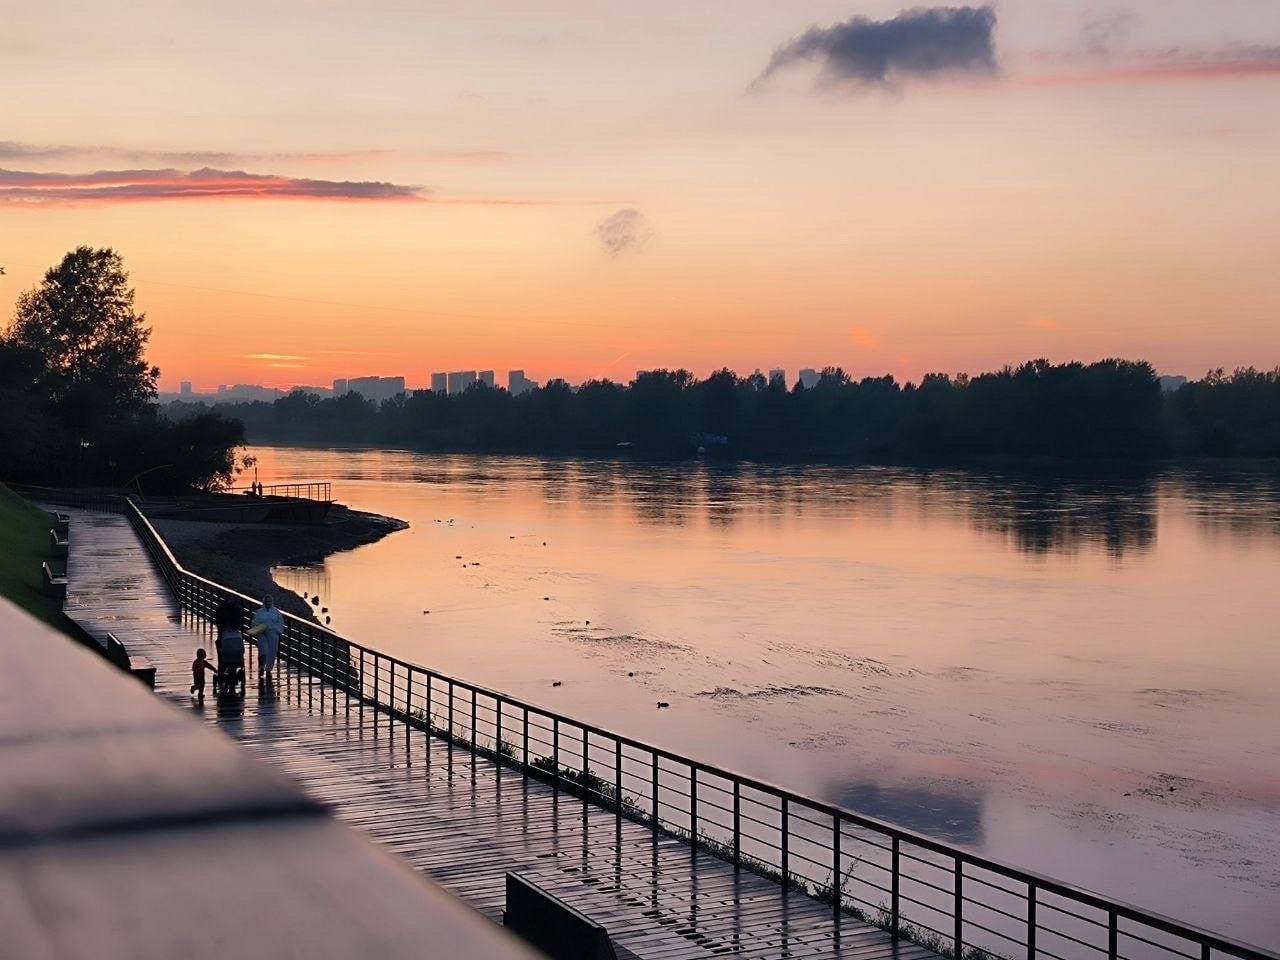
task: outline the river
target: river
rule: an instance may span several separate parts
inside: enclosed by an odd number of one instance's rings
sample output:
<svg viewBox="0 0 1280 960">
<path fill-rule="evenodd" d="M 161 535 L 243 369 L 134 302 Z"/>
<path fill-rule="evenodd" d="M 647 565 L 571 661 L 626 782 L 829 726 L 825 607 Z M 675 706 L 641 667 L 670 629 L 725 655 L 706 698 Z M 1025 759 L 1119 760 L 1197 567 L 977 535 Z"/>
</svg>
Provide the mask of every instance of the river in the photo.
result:
<svg viewBox="0 0 1280 960">
<path fill-rule="evenodd" d="M 256 449 L 261 479 L 332 479 L 336 498 L 355 507 L 406 519 L 412 528 L 313 567 L 276 569 L 280 585 L 322 597 L 335 629 L 365 644 L 627 734 L 799 790 L 1198 925 L 1275 949 L 1280 938 L 1280 474 L 1260 468 L 1018 474 L 947 470 L 638 462 L 265 447 Z"/>
</svg>

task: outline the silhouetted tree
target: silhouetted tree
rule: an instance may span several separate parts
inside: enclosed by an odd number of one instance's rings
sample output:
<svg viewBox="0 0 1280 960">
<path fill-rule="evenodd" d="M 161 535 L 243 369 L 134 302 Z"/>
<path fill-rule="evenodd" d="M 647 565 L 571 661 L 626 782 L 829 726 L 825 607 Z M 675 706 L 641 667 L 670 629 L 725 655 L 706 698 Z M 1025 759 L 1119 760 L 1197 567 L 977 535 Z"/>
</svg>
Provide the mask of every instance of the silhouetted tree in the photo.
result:
<svg viewBox="0 0 1280 960">
<path fill-rule="evenodd" d="M 32 358 L 32 386 L 51 411 L 79 437 L 88 437 L 104 425 L 134 417 L 154 401 L 159 370 L 146 362 L 143 353 L 151 332 L 134 309 L 134 296 L 120 256 L 114 250 L 79 247 L 67 254 L 59 265 L 50 269 L 39 286 L 19 296 L 14 322 L 5 335 L 5 341 Z"/>
</svg>

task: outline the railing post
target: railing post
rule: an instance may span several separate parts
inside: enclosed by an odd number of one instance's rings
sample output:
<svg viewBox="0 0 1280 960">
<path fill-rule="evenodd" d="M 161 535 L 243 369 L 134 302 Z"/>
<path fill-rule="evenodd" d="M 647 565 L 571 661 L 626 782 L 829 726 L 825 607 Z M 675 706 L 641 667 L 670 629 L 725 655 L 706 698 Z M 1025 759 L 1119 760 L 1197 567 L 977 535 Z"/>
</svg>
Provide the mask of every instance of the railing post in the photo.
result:
<svg viewBox="0 0 1280 960">
<path fill-rule="evenodd" d="M 359 717 L 361 725 L 363 724 L 366 697 L 364 692 L 365 686 L 366 665 L 365 662 L 365 648 L 361 647 L 360 652 L 359 681 L 360 685 L 359 696 Z"/>
<path fill-rule="evenodd" d="M 735 778 L 733 784 L 733 852 L 735 872 L 740 869 L 741 861 L 741 783 Z"/>
<path fill-rule="evenodd" d="M 584 833 L 587 822 L 591 790 L 589 772 L 589 731 L 585 726 L 581 726 L 582 738 L 582 775 L 581 779 L 583 806 L 582 814 L 584 827 Z"/>
<path fill-rule="evenodd" d="M 622 744 L 620 739 L 615 737 L 615 798 L 617 830 L 621 831 L 621 824 L 623 804 L 622 769 Z"/>
<path fill-rule="evenodd" d="M 477 690 L 472 686 L 471 693 L 471 718 L 470 727 L 471 751 L 474 757 L 477 752 Z M 473 774 L 475 768 L 473 763 Z"/>
<path fill-rule="evenodd" d="M 1114 908 L 1108 911 L 1108 956 L 1109 960 L 1117 960 L 1118 952 L 1118 914 Z"/>
<path fill-rule="evenodd" d="M 377 651 L 373 651 L 373 668 L 374 672 L 372 700 L 373 718 L 373 727 L 376 734 L 377 722 L 376 718 L 379 707 L 380 665 L 380 655 Z"/>
<path fill-rule="evenodd" d="M 553 762 L 553 789 L 558 791 L 559 771 L 559 720 L 558 716 L 553 716 L 553 752 L 552 756 Z"/>
<path fill-rule="evenodd" d="M 954 859 L 954 906 L 953 911 L 954 933 L 954 960 L 962 960 L 963 954 L 963 862 L 957 855 Z"/>
<path fill-rule="evenodd" d="M 784 795 L 781 799 L 781 859 L 782 889 L 785 894 L 789 881 L 789 799 Z"/>
<path fill-rule="evenodd" d="M 449 743 L 451 747 L 453 743 L 454 725 L 454 701 L 455 697 L 454 690 L 454 681 L 450 679 L 448 685 L 448 700 L 447 717 L 449 733 Z"/>
<path fill-rule="evenodd" d="M 833 858 L 832 866 L 833 870 L 831 887 L 833 914 L 837 918 L 841 910 L 842 893 L 841 874 L 841 822 L 838 814 L 833 814 L 833 829 L 832 836 Z"/>
<path fill-rule="evenodd" d="M 900 925 L 900 838 L 896 835 L 892 837 L 891 853 L 891 935 L 895 940 L 899 937 Z"/>
<path fill-rule="evenodd" d="M 690 764 L 690 843 L 696 846 L 698 836 L 697 825 L 698 810 L 697 809 L 697 768 L 695 764 Z"/>
<path fill-rule="evenodd" d="M 388 731 L 390 736 L 394 737 L 395 686 L 396 668 L 396 661 L 391 659 L 390 666 L 388 714 Z"/>
<path fill-rule="evenodd" d="M 659 811 L 660 806 L 659 787 L 659 760 L 657 752 L 651 752 L 652 762 L 652 790 L 651 794 L 652 812 L 652 824 L 654 840 L 656 844 L 660 818 Z"/>
<path fill-rule="evenodd" d="M 427 731 L 429 736 L 434 728 L 434 720 L 432 698 L 433 694 L 432 687 L 432 680 L 433 674 L 428 670 L 426 678 L 425 708 Z"/>
<path fill-rule="evenodd" d="M 530 763 L 529 754 L 529 709 L 527 705 L 523 707 L 522 755 L 523 759 L 522 769 L 523 777 L 527 781 Z"/>
<path fill-rule="evenodd" d="M 1027 960 L 1036 960 L 1036 935 L 1038 923 L 1037 918 L 1037 901 L 1038 895 L 1037 886 L 1032 882 L 1028 882 L 1027 949 Z"/>
<path fill-rule="evenodd" d="M 502 766 L 503 749 L 502 732 L 502 700 L 500 697 L 495 699 L 496 707 L 495 754 L 497 765 Z"/>
</svg>

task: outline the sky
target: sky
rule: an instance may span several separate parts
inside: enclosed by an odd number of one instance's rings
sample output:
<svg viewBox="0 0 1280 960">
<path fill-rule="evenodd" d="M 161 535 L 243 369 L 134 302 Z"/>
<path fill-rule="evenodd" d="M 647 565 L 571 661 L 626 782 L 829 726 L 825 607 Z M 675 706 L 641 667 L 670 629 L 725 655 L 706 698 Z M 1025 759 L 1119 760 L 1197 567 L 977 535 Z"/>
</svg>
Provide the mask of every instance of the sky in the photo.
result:
<svg viewBox="0 0 1280 960">
<path fill-rule="evenodd" d="M 878 0 L 509 2 L 285 0 L 207 4 L 146 0 L 116 6 L 76 1 L 11 8 L 0 44 L 0 299 L 5 309 L 74 245 L 112 246 L 123 255 L 152 333 L 149 356 L 162 370 L 161 389 L 243 382 L 288 386 L 362 375 L 403 375 L 420 387 L 434 370 L 523 368 L 533 379 L 631 378 L 638 369 L 682 366 L 695 371 L 841 366 L 856 376 L 977 371 L 1029 359 L 1146 358 L 1163 373 L 1200 375 L 1212 367 L 1280 367 L 1280 2 L 1259 0 L 1004 0 L 992 6 L 933 7 Z"/>
</svg>

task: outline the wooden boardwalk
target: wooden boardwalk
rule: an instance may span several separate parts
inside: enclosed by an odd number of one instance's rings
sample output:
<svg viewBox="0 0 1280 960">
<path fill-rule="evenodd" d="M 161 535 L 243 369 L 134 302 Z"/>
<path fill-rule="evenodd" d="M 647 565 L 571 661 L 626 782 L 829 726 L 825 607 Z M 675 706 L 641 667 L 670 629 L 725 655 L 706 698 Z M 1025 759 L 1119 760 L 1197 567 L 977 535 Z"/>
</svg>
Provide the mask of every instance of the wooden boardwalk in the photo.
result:
<svg viewBox="0 0 1280 960">
<path fill-rule="evenodd" d="M 197 645 L 212 649 L 212 635 L 185 620 L 123 517 L 72 510 L 67 613 L 97 638 L 113 631 L 134 655 L 155 664 L 157 693 L 241 742 L 253 755 L 284 770 L 338 818 L 377 841 L 490 918 L 500 922 L 506 870 L 524 873 L 606 927 L 617 945 L 646 960 L 690 960 L 714 957 L 879 960 L 932 960 L 936 955 L 848 916 L 834 919 L 830 907 L 670 838 L 657 837 L 644 825 L 624 820 L 511 769 L 394 722 L 292 670 L 282 670 L 274 689 L 250 689 L 242 702 L 195 701 L 189 694 L 190 666 Z"/>
</svg>

